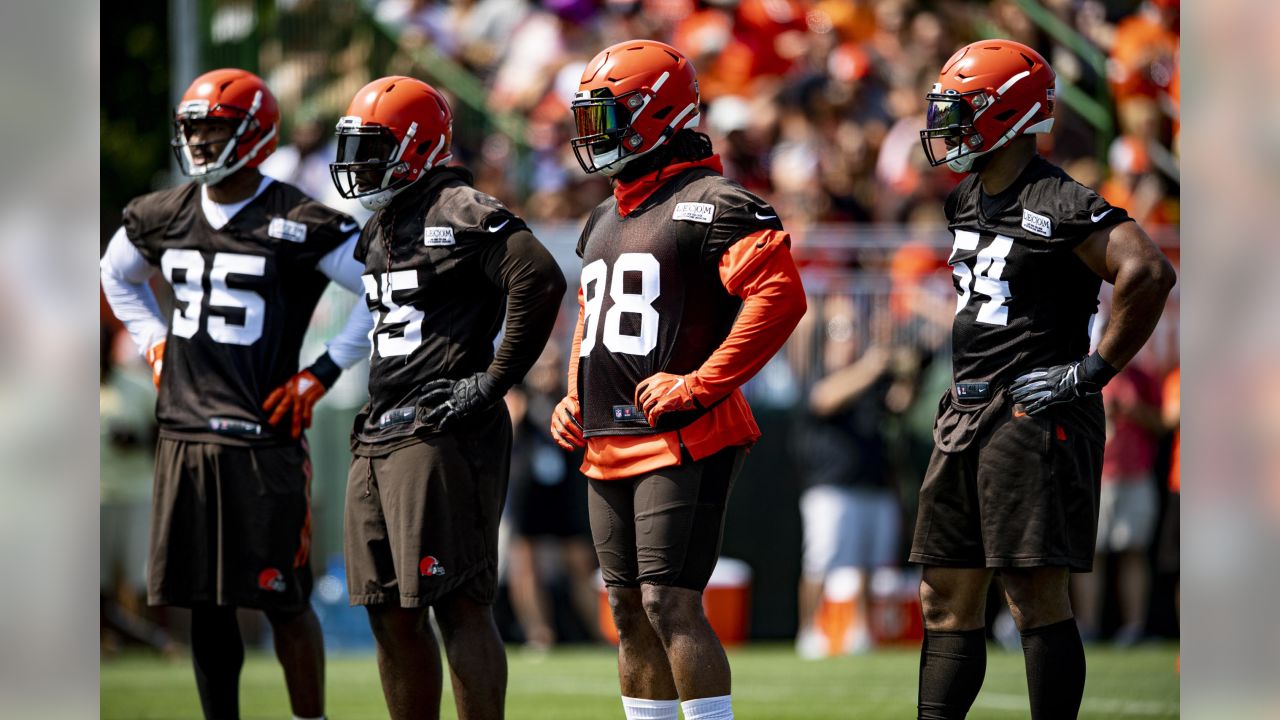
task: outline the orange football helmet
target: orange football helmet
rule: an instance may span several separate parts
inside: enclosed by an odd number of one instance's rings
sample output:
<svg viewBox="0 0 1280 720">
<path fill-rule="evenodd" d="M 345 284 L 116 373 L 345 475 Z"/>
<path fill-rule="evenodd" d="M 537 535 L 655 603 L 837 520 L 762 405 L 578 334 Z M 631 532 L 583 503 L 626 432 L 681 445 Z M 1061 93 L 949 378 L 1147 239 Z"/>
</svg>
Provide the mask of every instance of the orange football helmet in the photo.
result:
<svg viewBox="0 0 1280 720">
<path fill-rule="evenodd" d="M 1002 147 L 1019 134 L 1049 133 L 1053 125 L 1056 75 L 1041 55 L 1026 45 L 1009 40 L 996 39 L 976 42 L 961 48 L 944 65 L 937 82 L 926 96 L 928 102 L 927 125 L 920 133 L 922 144 L 931 164 L 935 166 L 945 163 L 955 172 L 971 172 L 975 159 Z"/>
<path fill-rule="evenodd" d="M 343 198 L 358 199 L 366 209 L 376 210 L 386 206 L 394 196 L 419 179 L 426 170 L 442 165 L 451 159 L 452 112 L 444 96 L 425 82 L 404 76 L 390 76 L 373 81 L 360 89 L 337 125 L 338 146 L 336 162 L 330 164 L 332 180 Z"/>
<path fill-rule="evenodd" d="M 700 118 L 698 85 L 695 71 L 688 59 L 677 50 L 665 44 L 649 40 L 634 40 L 614 45 L 600 52 L 585 68 L 571 106 L 577 130 L 571 145 L 582 168 L 589 173 L 599 171 L 613 176 L 628 163 L 652 151 L 666 142 L 680 130 L 697 126 Z"/>
<path fill-rule="evenodd" d="M 280 113 L 276 99 L 262 79 L 250 72 L 238 69 L 220 69 L 208 72 L 196 78 L 186 91 L 175 110 L 175 133 L 171 144 L 183 174 L 200 183 L 214 185 L 244 167 L 257 167 L 277 148 Z M 214 160 L 200 163 L 192 149 L 223 143 L 223 139 L 191 143 L 197 123 L 222 122 L 233 128 L 230 137 Z"/>
</svg>

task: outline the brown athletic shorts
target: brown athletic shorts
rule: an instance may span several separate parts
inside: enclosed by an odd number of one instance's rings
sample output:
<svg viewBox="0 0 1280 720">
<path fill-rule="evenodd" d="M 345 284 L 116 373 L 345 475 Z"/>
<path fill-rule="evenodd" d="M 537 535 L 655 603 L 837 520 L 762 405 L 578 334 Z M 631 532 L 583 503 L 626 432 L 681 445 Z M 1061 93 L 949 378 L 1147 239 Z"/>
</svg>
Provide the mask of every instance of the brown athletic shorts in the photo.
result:
<svg viewBox="0 0 1280 720">
<path fill-rule="evenodd" d="M 148 602 L 152 605 L 190 606 L 212 604 L 245 607 L 284 612 L 299 612 L 308 606 L 313 580 L 309 565 L 311 464 L 304 444 L 255 448 L 161 438 L 157 447 L 148 575 Z"/>
<path fill-rule="evenodd" d="M 1101 405 L 1097 397 L 1092 397 L 1054 407 L 1037 416 L 1024 415 L 1021 408 L 998 399 L 1005 406 L 995 408 L 971 442 L 955 453 L 935 448 L 920 491 L 918 515 L 909 561 L 917 564 L 956 567 L 1001 568 L 1064 566 L 1079 572 L 1091 571 L 1095 546 L 1104 438 Z"/>
<path fill-rule="evenodd" d="M 345 513 L 345 560 L 351 605 L 397 603 L 406 608 L 426 607 L 447 594 L 460 589 L 477 602 L 492 604 L 496 594 L 498 528 L 508 482 L 512 428 L 505 404 L 500 403 L 465 430 L 403 439 L 382 446 L 360 444 L 356 448 L 348 479 Z"/>
<path fill-rule="evenodd" d="M 605 585 L 615 587 L 638 587 L 641 583 L 704 590 L 719 557 L 728 498 L 747 453 L 744 447 L 727 448 L 696 463 L 686 456 L 682 465 L 663 468 L 641 476 L 614 480 L 589 480 L 588 503 L 590 526 Z"/>
</svg>

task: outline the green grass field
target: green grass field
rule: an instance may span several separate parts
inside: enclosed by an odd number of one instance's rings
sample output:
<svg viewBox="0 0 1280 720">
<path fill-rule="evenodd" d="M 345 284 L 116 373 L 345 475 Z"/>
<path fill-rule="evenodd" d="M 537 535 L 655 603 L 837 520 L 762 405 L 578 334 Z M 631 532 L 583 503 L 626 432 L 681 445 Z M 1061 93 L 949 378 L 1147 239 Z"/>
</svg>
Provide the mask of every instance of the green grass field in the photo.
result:
<svg viewBox="0 0 1280 720">
<path fill-rule="evenodd" d="M 886 650 L 869 655 L 812 662 L 797 660 L 788 644 L 757 644 L 729 652 L 734 674 L 734 707 L 736 716 L 748 720 L 871 720 L 914 717 L 918 656 L 915 650 Z M 566 649 L 542 656 L 511 649 L 507 717 L 513 720 L 595 720 L 622 717 L 612 648 Z M 1088 653 L 1088 683 L 1081 718 L 1177 718 L 1180 708 L 1175 646 L 1159 645 L 1121 651 L 1092 646 Z M 135 654 L 104 661 L 101 667 L 101 717 L 105 720 L 123 720 L 200 718 L 190 664 Z M 387 718 L 373 657 L 367 655 L 331 655 L 328 667 L 328 717 L 332 720 L 369 720 Z M 985 684 L 970 718 L 1015 718 L 1027 716 L 1026 688 L 1021 653 L 1007 653 L 991 646 Z M 256 652 L 247 659 L 242 681 L 241 700 L 244 720 L 289 718 L 281 671 L 272 656 Z M 455 718 L 451 697 L 446 689 L 443 718 Z"/>
</svg>

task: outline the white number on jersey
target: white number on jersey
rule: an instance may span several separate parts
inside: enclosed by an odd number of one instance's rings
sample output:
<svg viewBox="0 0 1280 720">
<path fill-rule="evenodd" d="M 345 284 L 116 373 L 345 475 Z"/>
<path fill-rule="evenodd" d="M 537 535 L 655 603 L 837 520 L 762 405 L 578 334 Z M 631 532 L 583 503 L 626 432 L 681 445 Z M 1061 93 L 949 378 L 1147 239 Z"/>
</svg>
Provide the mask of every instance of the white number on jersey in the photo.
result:
<svg viewBox="0 0 1280 720">
<path fill-rule="evenodd" d="M 955 260 L 958 251 L 976 249 L 979 244 L 979 233 L 957 229 L 949 264 L 953 265 L 953 273 L 958 279 L 959 294 L 957 298 L 956 315 L 965 308 L 974 292 L 990 298 L 978 309 L 976 321 L 986 324 L 1004 326 L 1008 324 L 1008 308 L 1004 303 L 1010 298 L 1009 283 L 1001 279 L 1006 263 L 1006 259 L 1013 246 L 1013 239 L 998 234 L 988 246 L 977 253 L 973 271 L 964 262 Z"/>
<path fill-rule="evenodd" d="M 251 290 L 228 287 L 228 274 L 248 275 L 260 277 L 265 274 L 266 258 L 262 256 L 231 253 L 215 253 L 209 275 L 209 308 L 238 308 L 244 311 L 244 323 L 237 325 L 228 323 L 226 317 L 220 314 L 211 314 L 207 321 L 207 332 L 214 341 L 226 344 L 251 345 L 261 337 L 264 322 L 265 302 L 261 295 Z M 161 256 L 162 272 L 173 288 L 175 298 L 182 307 L 175 307 L 172 320 L 172 333 L 180 337 L 191 338 L 198 332 L 204 295 L 205 261 L 200 251 L 192 249 L 168 249 Z M 185 271 L 181 281 L 176 279 L 176 270 Z"/>
<path fill-rule="evenodd" d="M 659 314 L 652 304 L 660 295 L 660 267 L 657 259 L 650 253 L 623 253 L 616 260 L 608 293 L 614 304 L 604 316 L 603 344 L 610 352 L 643 356 L 649 354 L 657 345 Z M 584 328 L 580 357 L 588 356 L 595 346 L 608 270 L 604 260 L 599 259 L 584 267 L 581 276 L 581 286 L 584 298 L 583 318 Z M 632 313 L 640 316 L 640 335 L 629 335 L 621 333 L 621 322 L 623 313 Z M 627 272 L 640 273 L 640 293 L 626 293 L 624 286 L 624 277 Z"/>
<path fill-rule="evenodd" d="M 367 297 L 386 310 L 385 316 L 377 309 L 371 311 L 374 321 L 374 329 L 370 330 L 371 359 L 375 351 L 383 357 L 402 356 L 412 353 L 422 343 L 422 324 L 424 320 L 424 313 L 410 305 L 401 306 L 393 300 L 393 292 L 416 289 L 418 285 L 417 270 L 403 270 L 380 274 L 381 284 L 376 275 L 362 275 Z M 402 336 L 396 337 L 387 332 L 377 333 L 379 326 L 403 324 Z"/>
</svg>

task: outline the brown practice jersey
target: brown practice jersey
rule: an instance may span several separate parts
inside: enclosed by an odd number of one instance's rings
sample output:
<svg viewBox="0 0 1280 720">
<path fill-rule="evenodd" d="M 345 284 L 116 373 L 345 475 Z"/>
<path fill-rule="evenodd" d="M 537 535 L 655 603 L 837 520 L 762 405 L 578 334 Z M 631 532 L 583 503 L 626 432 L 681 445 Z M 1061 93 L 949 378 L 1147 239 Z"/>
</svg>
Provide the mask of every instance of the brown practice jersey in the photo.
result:
<svg viewBox="0 0 1280 720">
<path fill-rule="evenodd" d="M 576 251 L 582 258 L 583 334 L 577 374 L 586 436 L 651 434 L 683 428 L 707 411 L 707 407 L 665 414 L 654 428 L 633 405 L 637 383 L 658 372 L 686 374 L 698 369 L 727 337 L 742 301 L 725 290 L 718 272 L 722 253 L 746 236 L 761 230 L 782 230 L 782 225 L 772 207 L 734 182 L 707 168 L 692 168 L 668 182 L 625 217 L 619 214 L 616 197 L 609 197 L 594 210 L 584 228 Z"/>
<path fill-rule="evenodd" d="M 374 317 L 369 383 L 370 405 L 356 418 L 356 439 L 369 444 L 407 437 L 418 429 L 407 409 L 415 407 L 423 384 L 440 378 L 457 379 L 488 370 L 496 376 L 502 389 L 519 380 L 541 351 L 563 293 L 563 278 L 548 253 L 527 230 L 526 224 L 495 199 L 471 186 L 472 175 L 462 168 L 440 168 L 415 184 L 369 220 L 357 246 L 355 257 L 365 265 L 366 304 Z M 534 275 L 544 279 L 543 295 L 505 314 L 511 277 L 527 284 Z M 506 316 L 508 323 L 506 338 L 523 337 L 527 327 L 539 339 L 516 348 L 505 342 L 495 358 L 494 342 Z"/>
<path fill-rule="evenodd" d="M 148 262 L 159 267 L 175 298 L 166 344 L 156 413 L 163 436 L 238 445 L 267 445 L 291 442 L 287 422 L 282 431 L 270 425 L 260 406 L 269 393 L 297 373 L 300 347 L 314 309 L 329 279 L 317 269 L 318 261 L 345 241 L 358 227 L 353 219 L 313 201 L 292 185 L 274 181 L 218 230 L 210 225 L 202 209 L 200 186 L 192 183 L 138 197 L 125 207 L 123 223 L 128 238 Z"/>
<path fill-rule="evenodd" d="M 1097 310 L 1101 280 L 1073 251 L 1095 231 L 1130 219 L 1125 209 L 1113 206 L 1091 190 L 1076 182 L 1060 169 L 1037 154 L 1011 187 L 996 196 L 985 196 L 976 173 L 966 177 L 947 199 L 946 214 L 954 239 L 950 260 L 957 300 L 952 336 L 954 380 L 957 384 L 986 383 L 993 392 L 1007 387 L 1016 377 L 1035 368 L 1080 360 L 1089 352 L 1091 320 Z M 939 427 L 952 424 L 940 416 Z"/>
</svg>

